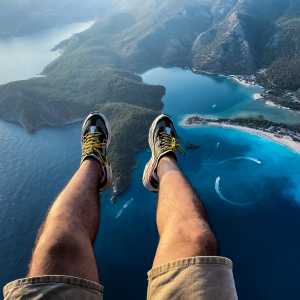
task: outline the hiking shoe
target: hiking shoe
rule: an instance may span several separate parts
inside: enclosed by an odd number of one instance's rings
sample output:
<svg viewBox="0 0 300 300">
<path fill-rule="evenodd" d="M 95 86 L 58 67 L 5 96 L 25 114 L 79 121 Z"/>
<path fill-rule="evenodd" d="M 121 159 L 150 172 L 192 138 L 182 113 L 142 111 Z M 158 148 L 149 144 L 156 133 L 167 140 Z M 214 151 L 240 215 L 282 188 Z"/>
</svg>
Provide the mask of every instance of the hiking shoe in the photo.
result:
<svg viewBox="0 0 300 300">
<path fill-rule="evenodd" d="M 81 164 L 87 159 L 93 159 L 99 162 L 103 169 L 104 175 L 100 183 L 100 191 L 102 191 L 107 187 L 111 185 L 112 181 L 112 171 L 111 166 L 107 158 L 107 149 L 111 141 L 111 128 L 109 123 L 105 116 L 98 112 L 94 112 L 90 114 L 85 120 L 82 127 L 81 137 L 82 155 L 81 160 Z"/>
<path fill-rule="evenodd" d="M 177 143 L 177 134 L 173 123 L 171 119 L 166 115 L 162 114 L 155 119 L 152 124 L 149 131 L 149 139 L 148 137 L 150 148 L 152 153 L 152 157 L 146 165 L 144 172 L 143 179 L 143 183 L 146 189 L 153 192 L 157 192 L 159 187 L 159 181 L 157 173 L 157 169 L 159 161 L 162 157 L 168 154 L 172 154 L 176 158 L 175 152 L 182 147 Z"/>
</svg>

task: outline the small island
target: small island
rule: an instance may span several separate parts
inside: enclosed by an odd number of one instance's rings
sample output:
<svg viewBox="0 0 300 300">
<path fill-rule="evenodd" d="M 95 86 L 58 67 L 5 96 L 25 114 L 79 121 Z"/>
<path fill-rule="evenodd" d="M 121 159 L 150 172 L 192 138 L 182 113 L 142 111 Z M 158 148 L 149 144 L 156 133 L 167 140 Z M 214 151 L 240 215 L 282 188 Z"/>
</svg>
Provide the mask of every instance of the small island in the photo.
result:
<svg viewBox="0 0 300 300">
<path fill-rule="evenodd" d="M 275 142 L 283 145 L 288 147 L 294 151 L 300 154 L 300 124 L 290 125 L 283 123 L 278 123 L 264 119 L 263 117 L 255 118 L 237 118 L 231 119 L 221 118 L 217 119 L 211 118 L 206 118 L 200 115 L 194 115 L 186 116 L 182 122 L 182 126 L 188 127 L 193 126 L 213 126 L 227 128 L 232 128 L 244 131 L 253 134 L 257 135 L 264 138 L 270 139 Z"/>
</svg>

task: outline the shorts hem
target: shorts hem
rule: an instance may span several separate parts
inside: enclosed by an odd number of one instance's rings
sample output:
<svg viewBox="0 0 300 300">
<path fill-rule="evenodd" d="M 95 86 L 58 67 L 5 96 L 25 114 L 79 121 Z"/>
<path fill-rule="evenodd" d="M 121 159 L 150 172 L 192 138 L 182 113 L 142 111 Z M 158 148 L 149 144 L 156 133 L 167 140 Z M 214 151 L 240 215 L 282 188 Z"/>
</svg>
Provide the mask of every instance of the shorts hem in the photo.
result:
<svg viewBox="0 0 300 300">
<path fill-rule="evenodd" d="M 99 292 L 103 294 L 104 289 L 102 285 L 96 282 L 91 281 L 89 280 L 71 276 L 63 275 L 46 275 L 48 276 L 30 277 L 16 280 L 9 283 L 3 288 L 4 294 L 9 290 L 16 287 L 21 287 L 26 285 L 45 284 L 60 284 L 58 283 L 66 284 L 93 290 L 97 292 Z"/>
<path fill-rule="evenodd" d="M 225 257 L 215 256 L 198 256 L 196 257 L 192 257 L 181 259 L 176 260 L 166 264 L 154 268 L 147 273 L 148 275 L 148 280 L 151 280 L 158 276 L 159 276 L 171 270 L 175 269 L 186 268 L 193 265 L 219 265 L 217 266 L 223 265 L 224 267 L 233 268 L 233 264 L 231 260 Z"/>
</svg>

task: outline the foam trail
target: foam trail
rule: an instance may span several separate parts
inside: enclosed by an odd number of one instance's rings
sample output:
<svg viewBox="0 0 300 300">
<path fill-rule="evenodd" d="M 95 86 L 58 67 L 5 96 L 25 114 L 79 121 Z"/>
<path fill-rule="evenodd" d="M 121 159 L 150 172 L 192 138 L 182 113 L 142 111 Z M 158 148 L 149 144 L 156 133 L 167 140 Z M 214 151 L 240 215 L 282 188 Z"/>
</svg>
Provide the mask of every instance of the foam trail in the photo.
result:
<svg viewBox="0 0 300 300">
<path fill-rule="evenodd" d="M 256 158 L 251 157 L 247 157 L 239 156 L 240 157 L 236 157 L 225 160 L 218 163 L 218 165 L 224 164 L 224 163 L 232 161 L 241 160 L 246 160 L 251 161 L 257 164 L 261 165 L 262 163 L 262 161 Z"/>
<path fill-rule="evenodd" d="M 218 195 L 223 201 L 231 203 L 231 201 L 230 201 L 223 195 L 221 191 L 220 186 L 221 177 L 220 176 L 216 178 L 215 185 L 215 190 Z"/>
<path fill-rule="evenodd" d="M 221 178 L 220 176 L 216 178 L 215 185 L 215 190 L 218 195 L 219 196 L 221 200 L 235 206 L 247 206 L 255 204 L 257 202 L 248 202 L 242 203 L 234 202 L 225 197 L 222 192 L 220 186 Z"/>
<path fill-rule="evenodd" d="M 124 209 L 122 208 L 117 214 L 115 218 L 117 219 L 120 218 L 123 213 Z"/>
<path fill-rule="evenodd" d="M 123 213 L 129 206 L 134 200 L 134 198 L 132 198 L 126 202 L 117 214 L 115 218 L 117 219 L 121 217 Z"/>
</svg>

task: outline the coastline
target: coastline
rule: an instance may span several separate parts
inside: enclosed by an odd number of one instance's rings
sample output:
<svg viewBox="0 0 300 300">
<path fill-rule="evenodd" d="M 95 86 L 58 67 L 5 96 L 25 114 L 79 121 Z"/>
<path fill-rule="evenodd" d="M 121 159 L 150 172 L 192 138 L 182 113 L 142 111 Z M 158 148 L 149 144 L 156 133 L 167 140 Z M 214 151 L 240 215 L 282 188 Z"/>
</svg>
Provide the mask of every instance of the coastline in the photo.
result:
<svg viewBox="0 0 300 300">
<path fill-rule="evenodd" d="M 263 89 L 265 88 L 263 87 L 257 83 L 255 75 L 247 75 L 249 76 L 243 75 L 229 75 L 226 77 L 242 85 L 250 87 L 259 87 Z"/>
<path fill-rule="evenodd" d="M 231 80 L 241 85 L 248 87 L 252 87 L 252 88 L 256 87 L 261 89 L 261 91 L 253 93 L 253 100 L 258 101 L 262 101 L 268 106 L 274 108 L 287 110 L 296 112 L 300 113 L 300 111 L 287 106 L 284 106 L 280 104 L 276 103 L 276 96 L 272 96 L 268 93 L 267 88 L 259 83 L 255 74 L 249 75 L 228 75 L 217 73 L 210 72 L 206 71 L 202 71 L 195 68 L 190 68 L 191 71 L 195 74 L 214 75 L 226 78 Z M 296 99 L 296 100 L 300 102 L 300 99 Z M 289 91 L 285 91 L 286 94 Z"/>
<path fill-rule="evenodd" d="M 263 97 L 260 99 L 258 100 L 261 100 L 265 101 L 265 104 L 270 106 L 271 107 L 275 107 L 280 109 L 291 110 L 291 108 L 282 106 L 273 102 L 274 101 L 268 100 L 267 100 Z M 293 111 L 297 112 L 296 110 Z"/>
<path fill-rule="evenodd" d="M 226 128 L 233 129 L 245 132 L 266 139 L 270 140 L 276 143 L 286 147 L 300 155 L 300 143 L 294 141 L 288 136 L 277 137 L 276 135 L 262 130 L 236 125 L 232 125 L 224 123 L 214 122 L 212 121 L 201 124 L 186 124 L 186 119 L 188 118 L 184 118 L 184 120 L 179 124 L 183 127 L 213 127 Z"/>
</svg>

